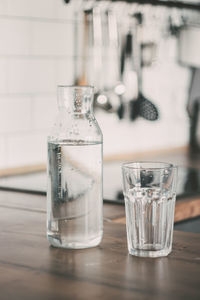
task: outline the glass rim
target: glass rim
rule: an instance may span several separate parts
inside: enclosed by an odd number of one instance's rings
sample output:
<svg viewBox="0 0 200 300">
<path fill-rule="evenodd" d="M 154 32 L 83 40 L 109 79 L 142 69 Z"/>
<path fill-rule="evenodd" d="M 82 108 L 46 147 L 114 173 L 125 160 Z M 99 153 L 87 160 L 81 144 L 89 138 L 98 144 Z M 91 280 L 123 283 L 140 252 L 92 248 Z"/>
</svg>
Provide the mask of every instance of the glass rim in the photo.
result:
<svg viewBox="0 0 200 300">
<path fill-rule="evenodd" d="M 156 170 L 173 169 L 177 169 L 177 166 L 172 164 L 172 163 L 163 162 L 157 161 L 131 161 L 122 164 L 122 169 L 142 170 Z"/>
<path fill-rule="evenodd" d="M 86 88 L 84 89 L 89 88 L 94 89 L 94 86 L 92 85 L 58 85 L 57 88 Z"/>
</svg>

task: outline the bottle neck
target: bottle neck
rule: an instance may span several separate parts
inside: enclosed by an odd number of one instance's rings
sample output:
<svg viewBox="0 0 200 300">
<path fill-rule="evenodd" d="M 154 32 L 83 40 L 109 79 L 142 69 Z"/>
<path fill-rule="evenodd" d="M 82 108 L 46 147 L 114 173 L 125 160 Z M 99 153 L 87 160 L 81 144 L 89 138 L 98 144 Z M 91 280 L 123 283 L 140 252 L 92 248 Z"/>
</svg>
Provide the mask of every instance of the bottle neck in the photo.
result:
<svg viewBox="0 0 200 300">
<path fill-rule="evenodd" d="M 75 114 L 88 114 L 93 113 L 92 105 L 93 103 L 93 87 L 87 86 L 59 86 L 58 89 L 58 106 L 60 110 L 65 109 L 66 109 L 68 113 Z"/>
</svg>

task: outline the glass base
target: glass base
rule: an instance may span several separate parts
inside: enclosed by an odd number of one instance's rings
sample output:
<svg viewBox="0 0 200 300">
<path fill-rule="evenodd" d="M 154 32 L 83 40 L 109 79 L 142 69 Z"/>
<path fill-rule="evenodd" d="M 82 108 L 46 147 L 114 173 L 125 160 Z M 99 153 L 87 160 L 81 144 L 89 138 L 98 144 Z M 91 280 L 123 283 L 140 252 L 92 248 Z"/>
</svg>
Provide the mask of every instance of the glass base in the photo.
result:
<svg viewBox="0 0 200 300">
<path fill-rule="evenodd" d="M 152 245 L 149 245 L 149 246 L 149 250 L 147 246 L 145 249 L 129 249 L 129 253 L 134 256 L 143 257 L 148 257 L 152 258 L 163 257 L 167 256 L 172 250 L 171 248 L 167 248 L 158 250 L 157 251 L 155 246 L 155 250 L 151 250 L 150 249 L 152 249 Z"/>
<path fill-rule="evenodd" d="M 59 238 L 59 239 L 49 235 L 47 235 L 47 238 L 51 246 L 60 248 L 71 249 L 81 249 L 95 247 L 99 245 L 102 239 L 102 235 L 97 237 L 94 239 L 84 242 L 80 242 L 76 241 L 70 242 L 66 239 L 64 238 Z"/>
</svg>

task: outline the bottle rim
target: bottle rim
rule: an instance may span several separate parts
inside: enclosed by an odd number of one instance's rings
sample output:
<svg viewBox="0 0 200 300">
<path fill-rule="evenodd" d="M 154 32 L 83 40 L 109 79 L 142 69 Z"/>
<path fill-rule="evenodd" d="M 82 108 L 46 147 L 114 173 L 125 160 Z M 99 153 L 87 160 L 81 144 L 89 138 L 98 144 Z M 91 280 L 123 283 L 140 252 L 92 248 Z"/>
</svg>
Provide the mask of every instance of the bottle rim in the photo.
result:
<svg viewBox="0 0 200 300">
<path fill-rule="evenodd" d="M 165 162 L 153 161 L 133 161 L 131 162 L 127 162 L 122 164 L 122 169 L 142 170 L 155 170 L 172 169 L 178 169 L 178 167 L 177 166 L 170 163 Z"/>
</svg>

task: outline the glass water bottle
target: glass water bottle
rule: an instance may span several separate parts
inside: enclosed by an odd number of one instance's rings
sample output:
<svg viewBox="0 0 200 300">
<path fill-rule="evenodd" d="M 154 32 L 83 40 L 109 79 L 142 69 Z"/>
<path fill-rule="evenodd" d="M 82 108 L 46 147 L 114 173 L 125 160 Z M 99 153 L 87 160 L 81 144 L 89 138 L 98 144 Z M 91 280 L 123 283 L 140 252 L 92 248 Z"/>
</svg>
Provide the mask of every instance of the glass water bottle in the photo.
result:
<svg viewBox="0 0 200 300">
<path fill-rule="evenodd" d="M 102 193 L 102 134 L 98 124 L 93 114 L 92 103 L 93 105 L 93 87 L 89 86 L 58 86 L 58 101 L 59 113 L 51 133 L 48 138 L 48 180 L 47 203 L 47 236 L 50 244 L 56 247 L 71 248 L 85 248 L 97 246 L 101 242 L 103 231 L 103 221 L 102 210 L 103 206 Z"/>
</svg>

